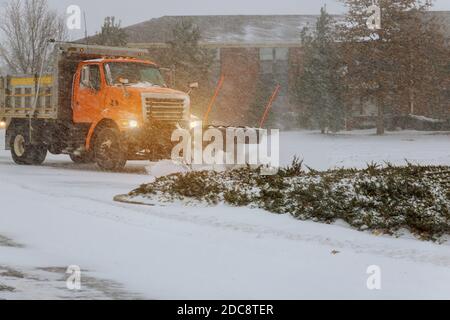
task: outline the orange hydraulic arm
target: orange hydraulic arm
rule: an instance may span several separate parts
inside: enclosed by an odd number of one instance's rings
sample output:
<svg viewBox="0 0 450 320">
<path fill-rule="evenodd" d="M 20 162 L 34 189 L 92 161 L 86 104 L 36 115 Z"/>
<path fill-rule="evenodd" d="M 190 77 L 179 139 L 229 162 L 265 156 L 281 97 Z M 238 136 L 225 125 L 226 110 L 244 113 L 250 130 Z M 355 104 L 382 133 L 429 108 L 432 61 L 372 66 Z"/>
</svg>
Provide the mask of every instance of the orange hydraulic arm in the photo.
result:
<svg viewBox="0 0 450 320">
<path fill-rule="evenodd" d="M 204 125 L 208 123 L 209 116 L 211 112 L 215 102 L 218 96 L 223 85 L 225 79 L 224 75 L 222 75 L 219 81 L 214 94 L 208 106 L 207 112 L 205 114 L 203 121 Z"/>
<path fill-rule="evenodd" d="M 275 89 L 271 97 L 267 106 L 266 107 L 265 112 L 261 120 L 260 124 L 260 128 L 263 128 L 273 104 L 273 103 L 277 97 L 281 88 L 282 87 L 278 84 Z"/>
</svg>

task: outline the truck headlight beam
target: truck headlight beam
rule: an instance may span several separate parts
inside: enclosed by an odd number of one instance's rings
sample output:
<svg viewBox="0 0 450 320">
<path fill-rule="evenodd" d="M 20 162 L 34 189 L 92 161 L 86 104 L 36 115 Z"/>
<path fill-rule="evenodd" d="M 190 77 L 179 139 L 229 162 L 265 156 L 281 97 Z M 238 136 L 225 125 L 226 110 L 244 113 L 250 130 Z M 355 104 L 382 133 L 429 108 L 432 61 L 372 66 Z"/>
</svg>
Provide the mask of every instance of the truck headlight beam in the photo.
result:
<svg viewBox="0 0 450 320">
<path fill-rule="evenodd" d="M 198 127 L 201 127 L 202 126 L 202 122 L 200 121 L 191 121 L 190 124 L 190 129 L 194 129 Z"/>
<path fill-rule="evenodd" d="M 136 120 L 121 120 L 121 122 L 120 122 L 122 127 L 125 128 L 131 129 L 135 129 L 139 127 L 139 122 Z"/>
<path fill-rule="evenodd" d="M 139 126 L 139 125 L 138 121 L 134 120 L 129 120 L 128 124 L 129 128 L 133 128 L 131 129 L 138 128 Z"/>
</svg>

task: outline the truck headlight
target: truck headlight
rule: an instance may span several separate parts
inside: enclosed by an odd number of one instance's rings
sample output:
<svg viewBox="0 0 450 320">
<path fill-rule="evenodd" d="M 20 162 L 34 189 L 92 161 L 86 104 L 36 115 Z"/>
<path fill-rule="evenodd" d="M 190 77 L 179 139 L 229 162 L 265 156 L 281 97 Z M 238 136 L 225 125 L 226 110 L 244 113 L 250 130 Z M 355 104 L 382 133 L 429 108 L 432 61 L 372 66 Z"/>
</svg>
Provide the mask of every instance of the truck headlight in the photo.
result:
<svg viewBox="0 0 450 320">
<path fill-rule="evenodd" d="M 134 129 L 139 127 L 139 122 L 136 120 L 121 120 L 121 126 L 124 128 Z"/>
<path fill-rule="evenodd" d="M 200 121 L 191 121 L 190 124 L 190 128 L 193 129 L 199 127 L 203 126 L 202 125 L 202 122 Z"/>
<path fill-rule="evenodd" d="M 0 120 L 0 129 L 5 129 L 6 127 L 6 121 L 2 120 Z"/>
<path fill-rule="evenodd" d="M 202 120 L 194 115 L 191 114 L 190 121 L 190 129 L 193 129 L 198 127 L 202 127 Z"/>
<path fill-rule="evenodd" d="M 129 127 L 132 128 L 138 128 L 139 126 L 139 125 L 138 121 L 134 120 L 130 120 L 129 123 Z"/>
</svg>

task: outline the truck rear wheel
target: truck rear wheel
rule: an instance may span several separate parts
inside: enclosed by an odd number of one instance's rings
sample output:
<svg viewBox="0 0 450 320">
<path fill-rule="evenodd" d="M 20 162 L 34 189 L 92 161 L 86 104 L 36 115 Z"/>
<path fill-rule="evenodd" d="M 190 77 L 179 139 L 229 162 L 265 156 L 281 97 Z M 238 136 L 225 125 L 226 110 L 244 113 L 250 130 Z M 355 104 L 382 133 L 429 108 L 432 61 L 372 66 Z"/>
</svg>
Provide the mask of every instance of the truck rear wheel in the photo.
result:
<svg viewBox="0 0 450 320">
<path fill-rule="evenodd" d="M 24 129 L 19 129 L 12 135 L 10 144 L 11 154 L 13 159 L 16 164 L 23 165 L 41 165 L 45 160 L 47 153 L 47 147 L 43 144 L 31 144 L 29 140 L 29 136 Z"/>
<path fill-rule="evenodd" d="M 123 151 L 119 131 L 116 129 L 107 127 L 103 127 L 96 135 L 94 145 L 94 153 L 95 161 L 99 167 L 103 170 L 110 171 L 117 171 L 122 169 L 125 167 L 127 160 L 125 156 L 125 152 Z"/>
</svg>

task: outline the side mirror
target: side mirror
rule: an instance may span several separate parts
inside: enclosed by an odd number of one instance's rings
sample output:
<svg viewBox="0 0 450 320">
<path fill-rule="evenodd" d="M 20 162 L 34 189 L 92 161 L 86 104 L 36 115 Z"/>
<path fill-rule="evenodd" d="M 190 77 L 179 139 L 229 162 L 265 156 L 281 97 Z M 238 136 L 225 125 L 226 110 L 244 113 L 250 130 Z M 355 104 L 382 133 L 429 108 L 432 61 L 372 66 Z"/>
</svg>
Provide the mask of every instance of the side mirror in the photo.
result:
<svg viewBox="0 0 450 320">
<path fill-rule="evenodd" d="M 129 84 L 129 79 L 121 78 L 118 79 L 119 82 L 122 86 L 124 97 L 128 98 L 130 95 L 127 90 L 126 85 Z"/>
<path fill-rule="evenodd" d="M 83 87 L 88 88 L 90 87 L 90 70 L 89 66 L 83 66 L 82 70 L 81 71 L 81 83 Z"/>
<path fill-rule="evenodd" d="M 190 83 L 189 86 L 190 89 L 189 90 L 187 93 L 189 96 L 194 90 L 199 88 L 199 83 L 197 82 L 193 82 L 195 83 Z"/>
<path fill-rule="evenodd" d="M 122 85 L 128 85 L 129 83 L 129 79 L 120 78 L 119 81 Z"/>
</svg>

